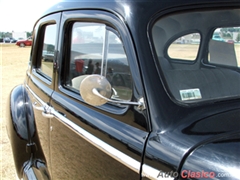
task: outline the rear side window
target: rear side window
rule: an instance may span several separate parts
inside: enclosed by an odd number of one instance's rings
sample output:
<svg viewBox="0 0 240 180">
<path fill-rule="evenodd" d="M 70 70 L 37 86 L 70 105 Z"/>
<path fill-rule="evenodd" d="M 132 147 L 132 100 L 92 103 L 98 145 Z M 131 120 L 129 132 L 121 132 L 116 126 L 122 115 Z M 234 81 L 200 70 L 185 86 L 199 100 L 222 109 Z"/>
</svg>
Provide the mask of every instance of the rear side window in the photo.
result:
<svg viewBox="0 0 240 180">
<path fill-rule="evenodd" d="M 54 51 L 55 47 L 56 35 L 56 24 L 52 24 L 44 26 L 45 31 L 44 32 L 44 36 L 42 45 L 41 58 L 41 64 L 39 68 L 38 67 L 38 72 L 45 77 L 50 80 L 52 79 L 53 67 Z"/>
<path fill-rule="evenodd" d="M 185 60 L 189 60 L 191 61 L 196 60 L 198 52 L 201 39 L 201 37 L 199 33 L 191 33 L 183 36 L 178 37 L 176 40 L 174 40 L 168 48 L 168 56 L 172 59 Z"/>
<path fill-rule="evenodd" d="M 236 27 L 220 27 L 214 30 L 212 37 L 209 42 L 209 51 L 208 62 L 212 64 L 219 65 L 236 67 L 240 67 L 240 26 Z"/>
<path fill-rule="evenodd" d="M 101 23 L 75 22 L 72 27 L 72 31 L 70 57 L 69 73 L 68 77 L 67 86 L 73 89 L 74 91 L 79 92 L 79 88 L 82 80 L 88 75 L 94 74 L 98 74 L 106 77 L 111 84 L 113 93 L 112 98 L 122 100 L 130 100 L 132 96 L 132 77 L 131 75 L 127 57 L 122 43 L 117 31 L 106 25 Z"/>
<path fill-rule="evenodd" d="M 155 52 L 158 67 L 165 86 L 168 93 L 174 101 L 182 103 L 194 104 L 204 103 L 210 101 L 218 101 L 233 98 L 240 98 L 240 62 L 239 58 L 240 52 L 240 9 L 221 9 L 221 10 L 191 11 L 171 14 L 157 19 L 152 27 L 151 36 L 153 45 Z M 217 19 L 212 17 L 218 17 Z"/>
</svg>

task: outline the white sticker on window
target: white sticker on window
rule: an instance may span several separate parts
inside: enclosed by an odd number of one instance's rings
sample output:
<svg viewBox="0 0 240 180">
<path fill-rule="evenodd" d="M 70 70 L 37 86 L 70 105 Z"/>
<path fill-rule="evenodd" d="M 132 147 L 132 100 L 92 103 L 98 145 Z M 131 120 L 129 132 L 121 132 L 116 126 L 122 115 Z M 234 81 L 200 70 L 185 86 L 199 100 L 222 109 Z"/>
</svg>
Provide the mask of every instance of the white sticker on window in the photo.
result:
<svg viewBox="0 0 240 180">
<path fill-rule="evenodd" d="M 196 89 L 192 89 L 180 90 L 181 99 L 182 101 L 189 100 L 201 99 L 202 98 L 200 90 L 197 88 Z"/>
</svg>

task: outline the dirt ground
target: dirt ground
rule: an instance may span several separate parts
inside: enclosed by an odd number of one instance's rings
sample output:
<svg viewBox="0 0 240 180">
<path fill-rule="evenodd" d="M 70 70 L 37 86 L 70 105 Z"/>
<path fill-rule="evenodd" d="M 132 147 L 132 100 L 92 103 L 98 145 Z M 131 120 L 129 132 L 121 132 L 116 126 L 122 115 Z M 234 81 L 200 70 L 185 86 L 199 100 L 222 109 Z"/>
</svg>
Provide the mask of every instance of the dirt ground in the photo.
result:
<svg viewBox="0 0 240 180">
<path fill-rule="evenodd" d="M 28 65 L 29 56 L 31 48 L 29 47 L 21 48 L 13 44 L 0 44 L 0 72 L 1 76 L 0 83 L 1 100 L 0 127 L 1 127 L 0 132 L 0 138 L 1 136 L 0 143 L 0 180 L 9 180 L 16 179 L 15 169 L 14 164 L 10 142 L 7 135 L 6 126 L 6 102 L 9 94 L 12 88 L 17 85 L 23 83 Z"/>
</svg>

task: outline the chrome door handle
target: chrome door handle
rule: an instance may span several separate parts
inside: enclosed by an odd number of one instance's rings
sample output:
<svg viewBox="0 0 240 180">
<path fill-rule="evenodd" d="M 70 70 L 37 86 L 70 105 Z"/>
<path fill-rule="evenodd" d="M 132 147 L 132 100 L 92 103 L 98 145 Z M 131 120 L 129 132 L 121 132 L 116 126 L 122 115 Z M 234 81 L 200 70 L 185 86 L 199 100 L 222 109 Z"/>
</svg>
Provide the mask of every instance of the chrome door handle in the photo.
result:
<svg viewBox="0 0 240 180">
<path fill-rule="evenodd" d="M 42 106 L 37 106 L 38 102 L 34 102 L 32 105 L 34 109 L 41 111 L 44 111 L 44 107 Z"/>
<path fill-rule="evenodd" d="M 54 116 L 51 112 L 51 110 L 52 108 L 46 104 L 45 106 L 37 106 L 38 102 L 34 102 L 32 105 L 34 109 L 41 111 L 42 111 L 42 115 L 46 118 L 53 118 Z"/>
<path fill-rule="evenodd" d="M 46 118 L 53 118 L 54 116 L 54 115 L 46 112 L 42 112 L 42 115 Z"/>
</svg>

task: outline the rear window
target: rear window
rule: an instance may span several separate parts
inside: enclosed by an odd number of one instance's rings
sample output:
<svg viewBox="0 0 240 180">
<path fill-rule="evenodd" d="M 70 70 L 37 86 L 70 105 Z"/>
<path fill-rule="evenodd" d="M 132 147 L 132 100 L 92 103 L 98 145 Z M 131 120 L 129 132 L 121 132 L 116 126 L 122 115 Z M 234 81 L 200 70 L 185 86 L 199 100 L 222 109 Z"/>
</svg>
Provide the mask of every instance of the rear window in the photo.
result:
<svg viewBox="0 0 240 180">
<path fill-rule="evenodd" d="M 152 41 L 157 59 L 158 68 L 162 71 L 164 85 L 172 99 L 182 103 L 194 103 L 205 102 L 211 100 L 219 100 L 240 97 L 240 21 L 240 9 L 226 9 L 228 10 L 200 11 L 178 13 L 159 18 L 154 24 L 152 28 L 151 35 Z"/>
</svg>

